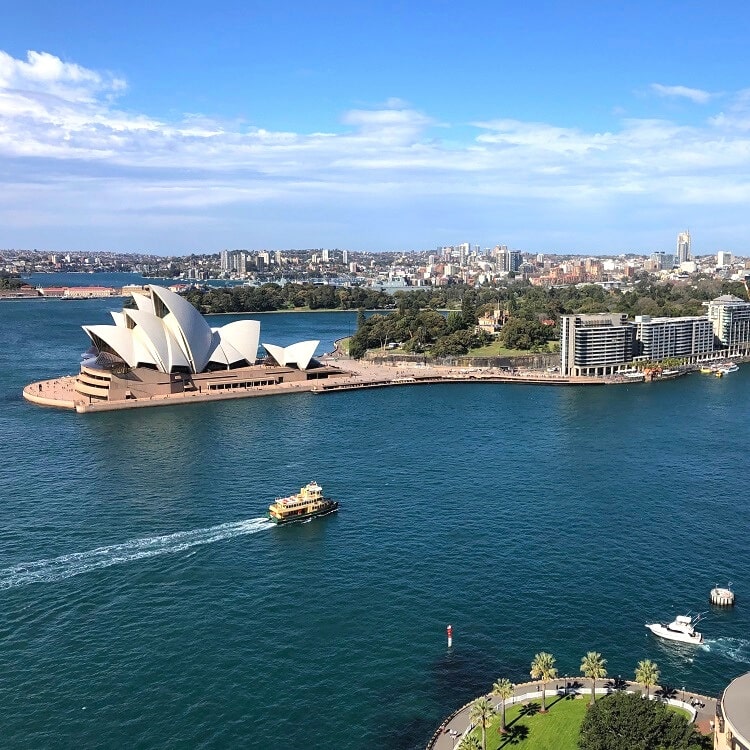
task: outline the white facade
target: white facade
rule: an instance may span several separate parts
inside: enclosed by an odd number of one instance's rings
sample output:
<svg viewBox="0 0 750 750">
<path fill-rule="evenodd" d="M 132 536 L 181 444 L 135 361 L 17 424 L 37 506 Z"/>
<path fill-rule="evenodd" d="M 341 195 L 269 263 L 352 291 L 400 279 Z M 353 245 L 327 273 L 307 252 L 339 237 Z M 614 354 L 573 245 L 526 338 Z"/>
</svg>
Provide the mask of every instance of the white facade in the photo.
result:
<svg viewBox="0 0 750 750">
<path fill-rule="evenodd" d="M 747 347 L 750 343 L 750 303 L 732 295 L 724 295 L 707 303 L 708 313 L 708 318 L 712 323 L 714 334 L 723 348 L 729 348 L 741 346 Z"/>
<path fill-rule="evenodd" d="M 635 317 L 636 333 L 635 358 L 651 361 L 657 361 L 669 358 L 677 358 L 710 353 L 714 348 L 714 335 L 711 323 L 706 316 L 666 317 L 654 317 L 644 315 Z"/>
<path fill-rule="evenodd" d="M 136 308 L 113 313 L 114 325 L 82 326 L 99 354 L 105 352 L 119 357 L 130 367 L 145 367 L 165 373 L 180 372 L 199 373 L 209 369 L 226 369 L 250 365 L 256 363 L 260 332 L 260 322 L 250 320 L 234 322 L 218 328 L 211 328 L 201 314 L 185 299 L 165 288 L 152 285 L 146 288 L 150 294 L 134 294 Z"/>
</svg>

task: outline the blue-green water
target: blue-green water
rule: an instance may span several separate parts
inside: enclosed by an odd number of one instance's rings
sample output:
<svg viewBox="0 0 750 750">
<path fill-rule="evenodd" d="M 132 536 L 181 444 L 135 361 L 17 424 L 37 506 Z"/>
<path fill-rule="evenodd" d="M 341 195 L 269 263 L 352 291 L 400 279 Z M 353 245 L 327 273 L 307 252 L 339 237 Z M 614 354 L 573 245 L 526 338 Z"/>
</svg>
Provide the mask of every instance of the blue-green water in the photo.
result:
<svg viewBox="0 0 750 750">
<path fill-rule="evenodd" d="M 749 368 L 720 379 L 696 375 L 664 384 L 585 389 L 484 385 L 427 386 L 315 396 L 309 394 L 83 416 L 34 407 L 21 400 L 20 389 L 31 380 L 73 372 L 87 343 L 79 324 L 105 322 L 112 301 L 52 302 L 0 302 L 0 488 L 0 695 L 3 747 L 192 747 L 421 748 L 443 716 L 502 676 L 521 681 L 536 650 L 552 650 L 562 673 L 575 673 L 586 650 L 602 651 L 611 674 L 631 675 L 638 659 L 653 658 L 669 683 L 717 694 L 733 676 L 750 669 L 750 567 L 746 449 L 750 435 Z M 710 612 L 701 626 L 708 643 L 697 650 L 657 641 L 642 625 L 687 610 L 705 610 L 710 587 L 730 580 L 739 594 L 735 610 Z M 293 491 L 312 478 L 343 503 L 340 514 L 301 525 L 273 529 L 257 521 L 273 497 Z M 264 342 L 322 338 L 321 350 L 352 329 L 354 313 L 260 315 Z M 454 626 L 454 649 L 444 647 L 447 623 Z"/>
</svg>

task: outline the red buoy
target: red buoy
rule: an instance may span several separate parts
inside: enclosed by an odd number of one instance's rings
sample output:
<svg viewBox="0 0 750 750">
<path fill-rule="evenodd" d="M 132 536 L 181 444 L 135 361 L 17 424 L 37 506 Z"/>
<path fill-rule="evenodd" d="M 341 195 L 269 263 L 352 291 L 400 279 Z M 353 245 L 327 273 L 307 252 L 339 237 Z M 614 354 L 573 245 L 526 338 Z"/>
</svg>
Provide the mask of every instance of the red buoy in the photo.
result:
<svg viewBox="0 0 750 750">
<path fill-rule="evenodd" d="M 452 647 L 452 625 L 449 624 L 446 629 L 447 634 L 448 648 Z"/>
</svg>

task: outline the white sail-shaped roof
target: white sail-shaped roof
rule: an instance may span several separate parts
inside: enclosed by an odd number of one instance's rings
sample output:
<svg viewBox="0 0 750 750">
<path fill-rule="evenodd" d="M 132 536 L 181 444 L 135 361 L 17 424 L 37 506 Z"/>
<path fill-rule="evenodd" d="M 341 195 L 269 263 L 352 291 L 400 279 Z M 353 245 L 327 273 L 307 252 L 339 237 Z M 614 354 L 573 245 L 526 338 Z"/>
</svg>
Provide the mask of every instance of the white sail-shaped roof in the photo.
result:
<svg viewBox="0 0 750 750">
<path fill-rule="evenodd" d="M 163 320 L 181 346 L 193 372 L 200 372 L 204 370 L 208 362 L 212 346 L 213 335 L 210 327 L 201 314 L 187 301 L 175 293 L 163 287 L 150 286 L 155 314 Z"/>
<path fill-rule="evenodd" d="M 286 347 L 263 343 L 263 346 L 266 350 L 280 366 L 288 366 L 294 364 L 301 370 L 306 370 L 320 342 L 319 340 L 310 340 L 296 343 Z"/>
<path fill-rule="evenodd" d="M 140 342 L 150 353 L 160 370 L 167 373 L 172 372 L 174 368 L 185 368 L 190 366 L 185 354 L 175 338 L 162 320 L 152 313 L 141 310 L 128 309 L 123 312 L 133 331 L 134 338 Z"/>
<path fill-rule="evenodd" d="M 152 298 L 149 294 L 145 294 L 140 292 L 133 292 L 132 297 L 138 309 L 147 312 L 154 314 L 154 306 Z"/>
<path fill-rule="evenodd" d="M 99 352 L 106 351 L 116 354 L 131 367 L 136 366 L 136 360 L 134 356 L 132 332 L 127 328 L 111 325 L 81 326 Z"/>
<path fill-rule="evenodd" d="M 182 297 L 162 287 L 150 286 L 146 290 L 152 295 L 133 294 L 137 308 L 111 313 L 115 325 L 82 326 L 97 351 L 114 353 L 131 367 L 146 365 L 165 373 L 188 370 L 196 373 L 204 371 L 209 364 L 230 368 L 257 362 L 261 323 L 255 320 L 239 320 L 213 330 L 200 313 Z M 318 342 L 303 342 L 280 350 L 279 361 L 295 363 L 303 370 L 307 367 Z"/>
<path fill-rule="evenodd" d="M 126 319 L 123 312 L 110 311 L 110 314 L 112 317 L 116 326 L 123 327 L 127 327 Z"/>
<path fill-rule="evenodd" d="M 260 322 L 255 320 L 240 320 L 225 325 L 217 330 L 221 337 L 222 345 L 228 343 L 235 350 L 241 354 L 241 358 L 245 359 L 250 364 L 254 364 L 257 359 L 258 349 L 260 337 Z"/>
</svg>

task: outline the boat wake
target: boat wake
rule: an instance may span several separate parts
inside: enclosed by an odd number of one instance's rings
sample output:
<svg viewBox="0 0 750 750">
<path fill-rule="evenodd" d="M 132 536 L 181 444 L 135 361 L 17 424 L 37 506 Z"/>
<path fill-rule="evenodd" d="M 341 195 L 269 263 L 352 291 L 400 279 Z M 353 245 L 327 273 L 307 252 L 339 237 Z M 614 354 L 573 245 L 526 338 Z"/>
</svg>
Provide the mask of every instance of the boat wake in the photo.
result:
<svg viewBox="0 0 750 750">
<path fill-rule="evenodd" d="M 204 545 L 241 536 L 257 533 L 272 526 L 266 518 L 254 518 L 205 528 L 152 537 L 140 538 L 83 552 L 73 553 L 54 558 L 19 564 L 0 570 L 0 590 L 40 583 L 58 582 L 71 577 L 112 566 L 183 551 L 199 545 Z"/>
<path fill-rule="evenodd" d="M 702 646 L 703 649 L 711 653 L 719 655 L 731 660 L 743 663 L 750 663 L 750 640 L 739 638 L 723 637 L 712 639 L 707 639 Z"/>
</svg>

